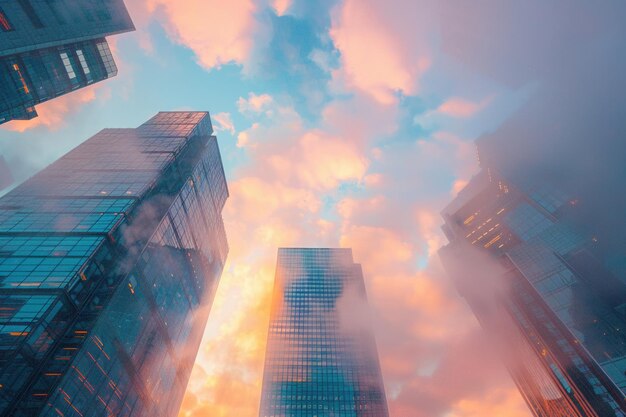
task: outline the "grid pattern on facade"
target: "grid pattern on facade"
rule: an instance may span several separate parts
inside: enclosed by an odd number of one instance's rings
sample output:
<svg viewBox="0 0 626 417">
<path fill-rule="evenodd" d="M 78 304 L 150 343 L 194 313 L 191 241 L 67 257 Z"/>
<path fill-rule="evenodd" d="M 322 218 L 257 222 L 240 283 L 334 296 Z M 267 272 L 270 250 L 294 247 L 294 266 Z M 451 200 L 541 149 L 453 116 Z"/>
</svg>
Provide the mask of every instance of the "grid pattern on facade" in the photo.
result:
<svg viewBox="0 0 626 417">
<path fill-rule="evenodd" d="M 37 116 L 34 106 L 38 104 L 116 75 L 117 68 L 105 37 L 113 34 L 135 30 L 122 0 L 95 1 L 91 0 L 20 0 L 11 2 L 4 2 L 0 11 L 0 93 L 0 124 L 12 120 L 27 120 Z"/>
<path fill-rule="evenodd" d="M 189 133 L 173 137 L 151 135 L 144 129 L 106 129 L 0 199 L 0 415 L 4 417 L 113 415 L 118 416 L 175 416 L 178 411 L 228 249 L 218 198 L 225 191 L 225 178 L 217 144 L 205 112 L 176 112 L 173 118 L 162 112 L 158 117 L 163 130 Z M 184 130 L 176 127 L 180 117 L 185 118 Z M 194 129 L 187 129 L 188 119 L 197 121 Z"/>
<path fill-rule="evenodd" d="M 24 52 L 52 46 L 57 46 L 77 40 L 84 40 L 93 39 L 128 31 L 135 29 L 122 0 L 99 1 L 81 0 L 20 0 L 12 2 L 3 2 L 2 6 L 5 18 L 12 24 L 13 30 L 0 39 L 0 56 Z"/>
<path fill-rule="evenodd" d="M 549 184 L 533 182 L 530 176 L 521 179 L 515 176 L 504 178 L 494 169 L 489 176 L 489 183 L 470 188 L 475 195 L 462 194 L 463 199 L 452 203 L 443 213 L 450 245 L 440 252 L 445 265 L 486 329 L 510 351 L 516 348 L 502 337 L 504 330 L 488 326 L 494 312 L 484 308 L 492 302 L 510 310 L 527 343 L 539 360 L 531 360 L 544 367 L 544 373 L 557 382 L 563 398 L 569 399 L 561 405 L 571 408 L 565 414 L 585 416 L 626 416 L 623 392 L 626 386 L 626 320 L 624 316 L 626 285 L 606 269 L 594 253 L 592 236 L 584 237 L 585 226 L 576 223 L 576 203 L 562 191 Z M 512 236 L 504 247 L 476 246 L 473 234 L 467 230 L 483 224 L 483 218 L 495 218 L 499 215 L 499 226 Z M 511 371 L 535 416 L 552 416 L 552 405 L 541 401 L 541 391 L 536 392 L 537 378 L 518 367 L 518 373 Z M 497 289 L 492 292 L 467 291 L 474 286 L 470 281 L 477 274 L 490 274 Z M 505 268 L 498 274 L 473 269 L 475 258 Z M 472 250 L 487 250 L 488 258 L 481 258 L 475 253 L 468 258 L 464 270 L 455 270 L 462 253 L 472 254 Z M 502 199 L 503 192 L 510 197 Z"/>
<path fill-rule="evenodd" d="M 268 339 L 260 413 L 261 417 L 294 416 L 372 416 L 383 417 L 388 415 L 387 407 L 374 339 L 369 327 L 351 326 L 345 315 L 352 306 L 344 305 L 345 300 L 352 296 L 360 303 L 366 304 L 364 285 L 360 266 L 353 263 L 351 251 L 347 249 L 313 249 L 279 248 L 274 296 L 279 298 L 272 312 Z"/>
</svg>

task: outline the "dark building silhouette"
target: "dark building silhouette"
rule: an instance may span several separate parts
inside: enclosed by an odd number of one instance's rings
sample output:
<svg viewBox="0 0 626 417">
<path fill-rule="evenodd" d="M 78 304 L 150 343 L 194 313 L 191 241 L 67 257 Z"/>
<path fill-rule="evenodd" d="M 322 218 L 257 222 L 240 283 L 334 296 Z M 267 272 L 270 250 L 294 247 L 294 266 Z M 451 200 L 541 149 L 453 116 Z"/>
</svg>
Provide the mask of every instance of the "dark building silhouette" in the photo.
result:
<svg viewBox="0 0 626 417">
<path fill-rule="evenodd" d="M 362 417 L 388 417 L 388 411 L 375 341 L 368 317 L 368 307 L 361 267 L 353 262 L 351 249 L 305 248 L 279 248 L 264 374 L 260 413 L 261 417 L 347 416 Z"/>
<path fill-rule="evenodd" d="M 35 105 L 116 75 L 117 69 L 105 37 L 135 29 L 122 0 L 101 1 L 83 0 L 16 0 L 0 2 L 0 124 L 14 119 L 23 120 L 31 119 L 37 116 Z"/>
<path fill-rule="evenodd" d="M 228 192 L 218 147 L 207 112 L 161 112 L 137 129 L 105 129 L 0 199 L 0 416 L 151 416 L 172 417 L 178 413 L 228 251 L 221 214 Z"/>
</svg>

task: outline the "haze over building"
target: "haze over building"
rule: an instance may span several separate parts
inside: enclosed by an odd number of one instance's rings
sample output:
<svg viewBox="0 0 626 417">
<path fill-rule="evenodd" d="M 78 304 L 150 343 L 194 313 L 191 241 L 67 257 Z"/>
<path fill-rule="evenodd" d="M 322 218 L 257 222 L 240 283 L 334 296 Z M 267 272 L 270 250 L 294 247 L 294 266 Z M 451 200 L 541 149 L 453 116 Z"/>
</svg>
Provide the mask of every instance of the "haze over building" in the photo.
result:
<svg viewBox="0 0 626 417">
<path fill-rule="evenodd" d="M 117 69 L 105 36 L 131 31 L 135 29 L 122 0 L 101 1 L 81 0 L 18 0 L 0 2 L 0 124 L 12 120 L 27 120 L 37 116 L 35 105 L 116 75 Z"/>
<path fill-rule="evenodd" d="M 1 191 L 13 184 L 14 179 L 11 171 L 4 157 L 0 154 L 0 191 Z"/>
<path fill-rule="evenodd" d="M 136 129 L 104 129 L 39 173 L 0 198 L 0 416 L 153 416 L 171 417 L 177 415 L 194 362 L 228 250 L 221 214 L 228 192 L 217 143 L 208 112 L 161 112 Z"/>
<path fill-rule="evenodd" d="M 274 299 L 271 313 L 260 410 L 260 417 L 346 416 L 363 417 L 388 417 L 388 411 L 376 346 L 368 315 L 368 308 L 361 266 L 353 262 L 351 249 L 308 248 L 280 248 L 278 254 L 274 291 Z"/>
<path fill-rule="evenodd" d="M 574 160 L 562 165 L 558 159 L 547 158 L 544 165 L 530 159 L 521 159 L 502 141 L 492 136 L 478 142 L 482 172 L 474 178 L 442 212 L 445 222 L 444 231 L 450 243 L 440 250 L 440 257 L 462 296 L 466 299 L 488 336 L 500 348 L 509 371 L 534 415 L 542 417 L 588 416 L 601 417 L 626 416 L 626 273 L 623 251 L 609 239 L 594 233 L 595 222 L 583 214 L 583 207 L 596 207 L 595 216 L 600 219 L 611 211 L 611 205 L 599 205 L 584 188 L 575 186 L 588 181 L 563 168 L 577 166 Z"/>
</svg>

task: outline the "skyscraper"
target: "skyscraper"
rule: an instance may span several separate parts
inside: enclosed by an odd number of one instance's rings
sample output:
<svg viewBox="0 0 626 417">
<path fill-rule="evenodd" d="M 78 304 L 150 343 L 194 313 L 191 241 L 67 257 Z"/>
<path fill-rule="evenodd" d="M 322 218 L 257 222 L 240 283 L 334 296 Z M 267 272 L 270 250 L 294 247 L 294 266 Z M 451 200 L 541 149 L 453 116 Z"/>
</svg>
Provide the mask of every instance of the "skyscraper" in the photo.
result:
<svg viewBox="0 0 626 417">
<path fill-rule="evenodd" d="M 37 116 L 35 105 L 116 75 L 117 69 L 105 37 L 135 29 L 122 0 L 97 1 L 87 0 L 17 0 L 0 2 L 0 124 L 14 119 L 23 120 L 31 119 Z"/>
<path fill-rule="evenodd" d="M 584 180 L 569 181 L 570 177 L 554 174 L 555 160 L 546 172 L 552 175 L 536 175 L 539 168 L 522 159 L 525 164 L 515 163 L 513 153 L 506 157 L 508 150 L 499 152 L 495 141 L 485 140 L 478 143 L 482 170 L 443 211 L 444 231 L 450 243 L 439 251 L 444 266 L 461 294 L 467 301 L 490 339 L 500 348 L 509 371 L 532 412 L 539 417 L 591 416 L 598 417 L 626 416 L 626 278 L 622 262 L 611 262 L 611 251 L 602 247 L 591 223 L 579 214 L 587 194 L 571 186 Z"/>
<path fill-rule="evenodd" d="M 261 417 L 347 416 L 362 417 L 388 417 L 387 406 L 375 342 L 368 318 L 368 308 L 361 266 L 353 262 L 351 249 L 308 248 L 280 248 L 278 254 L 274 292 L 267 347 L 260 412 Z"/>
<path fill-rule="evenodd" d="M 177 415 L 228 251 L 221 214 L 228 192 L 217 143 L 208 112 L 163 112 L 136 129 L 105 129 L 0 199 L 0 416 L 154 416 L 169 417 Z"/>
</svg>

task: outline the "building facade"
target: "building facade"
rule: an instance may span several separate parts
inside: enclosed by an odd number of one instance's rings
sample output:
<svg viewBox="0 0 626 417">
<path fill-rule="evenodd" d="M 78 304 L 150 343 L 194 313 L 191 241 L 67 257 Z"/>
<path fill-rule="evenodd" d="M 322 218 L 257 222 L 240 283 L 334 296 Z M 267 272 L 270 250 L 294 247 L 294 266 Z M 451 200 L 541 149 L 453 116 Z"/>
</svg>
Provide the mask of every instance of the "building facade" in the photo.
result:
<svg viewBox="0 0 626 417">
<path fill-rule="evenodd" d="M 351 249 L 305 248 L 281 248 L 278 252 L 273 302 L 268 337 L 260 412 L 260 417 L 321 417 L 325 416 L 346 417 L 388 417 L 388 411 L 374 336 L 368 318 L 368 308 L 361 266 L 353 262 Z"/>
<path fill-rule="evenodd" d="M 0 124 L 12 120 L 27 120 L 37 116 L 35 105 L 116 75 L 117 69 L 105 37 L 135 29 L 122 0 L 103 1 L 81 0 L 17 0 L 0 2 Z"/>
<path fill-rule="evenodd" d="M 626 417 L 626 277 L 621 262 L 611 262 L 611 250 L 604 249 L 589 224 L 579 212 L 584 203 L 567 181 L 560 181 L 558 175 L 534 175 L 532 166 L 520 166 L 499 157 L 490 142 L 478 143 L 482 170 L 443 211 L 444 231 L 450 243 L 440 250 L 440 257 L 448 273 L 475 314 L 490 340 L 500 348 L 509 371 L 534 415 L 540 417 L 590 416 L 599 417 Z"/>
<path fill-rule="evenodd" d="M 137 129 L 104 129 L 39 173 L 0 198 L 0 416 L 36 416 L 151 416 L 177 416 L 228 251 L 221 214 L 228 192 L 218 147 L 208 112 L 167 112 L 158 114 Z"/>
</svg>

